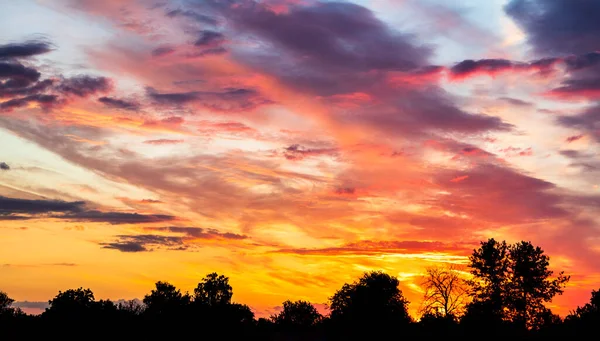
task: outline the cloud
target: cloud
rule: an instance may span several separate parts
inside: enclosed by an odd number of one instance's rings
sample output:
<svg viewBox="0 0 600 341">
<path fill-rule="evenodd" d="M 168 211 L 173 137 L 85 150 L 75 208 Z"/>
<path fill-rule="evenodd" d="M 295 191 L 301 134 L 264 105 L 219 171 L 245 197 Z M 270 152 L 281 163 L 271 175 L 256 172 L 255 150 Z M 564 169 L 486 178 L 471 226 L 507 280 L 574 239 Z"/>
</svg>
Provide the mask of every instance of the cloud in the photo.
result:
<svg viewBox="0 0 600 341">
<path fill-rule="evenodd" d="M 158 214 L 144 214 L 124 212 L 104 212 L 96 210 L 89 210 L 85 208 L 86 203 L 83 201 L 78 201 L 70 202 L 58 200 L 44 199 L 27 199 L 11 198 L 0 196 L 0 220 L 21 220 L 41 218 L 47 217 L 72 221 L 105 222 L 112 224 L 135 224 L 160 222 L 177 220 L 174 216 Z M 47 216 L 42 215 L 53 213 L 53 215 Z"/>
<path fill-rule="evenodd" d="M 173 9 L 167 11 L 165 15 L 172 18 L 175 17 L 185 17 L 205 24 L 214 25 L 218 24 L 218 21 L 213 17 L 190 10 Z"/>
<path fill-rule="evenodd" d="M 467 255 L 472 250 L 473 245 L 460 243 L 452 244 L 436 241 L 377 241 L 366 240 L 358 242 L 350 243 L 338 247 L 318 248 L 308 249 L 310 248 L 296 248 L 280 249 L 274 252 L 281 253 L 289 253 L 303 255 L 323 255 L 327 256 L 350 255 L 368 255 L 391 254 L 405 254 L 429 252 L 438 252 L 455 253 Z"/>
<path fill-rule="evenodd" d="M 147 96 L 154 101 L 159 104 L 179 106 L 185 104 L 196 103 L 206 108 L 217 111 L 242 111 L 251 110 L 259 106 L 270 103 L 270 101 L 264 98 L 256 90 L 241 88 L 227 88 L 222 91 L 218 92 L 197 91 L 177 93 L 160 93 L 151 88 L 147 89 Z"/>
<path fill-rule="evenodd" d="M 591 107 L 578 114 L 569 116 L 561 116 L 557 118 L 559 124 L 565 127 L 577 129 L 586 132 L 597 141 L 600 142 L 600 106 L 596 105 L 596 106 Z"/>
<path fill-rule="evenodd" d="M 9 88 L 25 87 L 39 80 L 41 73 L 34 69 L 17 62 L 4 62 L 0 61 L 0 80 L 6 79 L 8 80 L 0 85 L 0 89 Z"/>
<path fill-rule="evenodd" d="M 508 97 L 500 97 L 499 100 L 503 101 L 512 105 L 522 107 L 529 107 L 533 106 L 533 103 L 519 99 Z"/>
<path fill-rule="evenodd" d="M 168 139 L 158 139 L 154 140 L 148 140 L 144 141 L 145 144 L 158 145 L 164 145 L 179 144 L 184 142 L 184 140 L 178 139 L 180 140 Z"/>
<path fill-rule="evenodd" d="M 140 203 L 147 204 L 162 203 L 162 201 L 161 200 L 151 199 L 142 199 L 140 202 Z"/>
<path fill-rule="evenodd" d="M 50 43 L 45 41 L 39 41 L 33 40 L 20 43 L 12 43 L 8 44 L 0 45 L 0 59 L 19 58 L 24 58 L 31 57 L 37 55 L 46 53 L 52 51 L 52 47 Z"/>
<path fill-rule="evenodd" d="M 88 210 L 90 211 L 85 211 L 68 214 L 61 216 L 61 219 L 65 219 L 71 221 L 103 222 L 106 222 L 114 225 L 119 224 L 133 224 L 152 223 L 176 220 L 175 216 L 159 214 L 145 214 L 122 212 L 103 212 L 95 210 Z"/>
<path fill-rule="evenodd" d="M 34 102 L 40 104 L 44 108 L 49 108 L 59 103 L 58 97 L 56 95 L 36 94 L 24 97 L 11 99 L 0 103 L 0 111 L 10 112 L 15 109 L 27 106 L 29 103 Z"/>
<path fill-rule="evenodd" d="M 0 162 L 0 170 L 10 170 L 10 166 L 5 162 Z"/>
<path fill-rule="evenodd" d="M 130 110 L 134 111 L 139 110 L 139 104 L 135 102 L 125 100 L 117 98 L 111 97 L 99 97 L 98 101 L 106 105 L 106 106 L 119 109 Z"/>
<path fill-rule="evenodd" d="M 154 227 L 146 228 L 147 230 L 167 232 L 184 234 L 187 237 L 195 239 L 226 239 L 239 240 L 248 238 L 247 236 L 228 232 L 223 233 L 215 229 L 210 228 L 190 227 L 185 227 L 172 226 L 168 227 Z"/>
<path fill-rule="evenodd" d="M 570 54 L 580 54 L 598 50 L 600 43 L 600 22 L 596 19 L 600 13 L 600 2 L 594 1 L 551 0 L 511 0 L 505 7 L 506 12 L 527 35 L 528 42 L 539 55 Z"/>
<path fill-rule="evenodd" d="M 151 55 L 154 57 L 159 57 L 171 54 L 176 51 L 175 50 L 173 47 L 167 46 L 163 46 L 155 48 L 151 51 Z"/>
<path fill-rule="evenodd" d="M 219 122 L 205 121 L 201 121 L 199 131 L 209 134 L 218 133 L 229 133 L 233 134 L 244 133 L 255 133 L 256 131 L 255 129 L 248 126 L 243 123 L 239 122 L 231 121 Z"/>
<path fill-rule="evenodd" d="M 96 77 L 85 75 L 81 75 L 63 79 L 61 82 L 56 88 L 59 92 L 69 95 L 74 95 L 80 97 L 87 97 L 99 93 L 106 93 L 112 89 L 112 85 L 110 79 L 103 77 Z"/>
<path fill-rule="evenodd" d="M 569 99 L 576 98 L 581 98 L 596 99 L 600 98 L 600 78 L 584 78 L 580 79 L 571 79 L 563 81 L 561 86 L 553 89 L 546 93 L 547 95 L 553 97 Z"/>
<path fill-rule="evenodd" d="M 208 228 L 168 226 L 169 227 L 145 227 L 144 230 L 149 231 L 165 232 L 179 234 L 176 236 L 169 236 L 153 234 L 125 235 L 118 235 L 117 240 L 110 242 L 100 243 L 104 248 L 115 249 L 124 252 L 140 252 L 153 251 L 157 249 L 176 250 L 185 250 L 194 245 L 194 241 L 199 239 L 208 240 L 242 240 L 247 238 L 247 236 L 228 232 L 221 232 L 215 229 Z"/>
<path fill-rule="evenodd" d="M 298 144 L 294 144 L 289 146 L 285 148 L 284 153 L 284 157 L 289 160 L 301 160 L 307 157 L 314 156 L 319 156 L 323 155 L 332 156 L 336 156 L 339 150 L 335 148 L 306 148 Z"/>
<path fill-rule="evenodd" d="M 563 59 L 568 71 L 576 71 L 596 66 L 600 63 L 600 52 L 590 52 L 585 54 L 577 55 L 572 55 L 567 57 Z"/>
<path fill-rule="evenodd" d="M 213 47 L 213 48 L 218 46 L 224 42 L 225 38 L 223 34 L 219 32 L 209 30 L 205 30 L 200 32 L 200 36 L 194 43 L 195 46 L 202 47 Z"/>
<path fill-rule="evenodd" d="M 568 217 L 570 213 L 563 206 L 564 202 L 562 197 L 555 191 L 556 185 L 547 181 L 523 174 L 509 167 L 482 162 L 459 176 L 469 176 L 463 181 L 448 181 L 458 177 L 455 171 L 440 171 L 435 175 L 437 181 L 448 194 L 432 198 L 426 201 L 429 205 L 433 205 L 441 210 L 450 210 L 457 215 L 464 215 L 477 220 L 488 222 L 491 226 L 495 224 L 520 223 Z M 502 206 L 502 210 L 497 209 Z"/>
<path fill-rule="evenodd" d="M 458 80 L 481 75 L 495 76 L 499 74 L 511 71 L 514 72 L 528 72 L 535 71 L 541 73 L 541 74 L 548 73 L 553 67 L 560 60 L 556 58 L 548 58 L 527 63 L 519 62 L 503 59 L 491 59 L 469 60 L 464 60 L 455 65 L 450 68 L 450 77 L 454 80 Z"/>
<path fill-rule="evenodd" d="M 0 219 L 3 219 L 5 216 L 15 214 L 35 214 L 63 212 L 78 212 L 82 211 L 85 204 L 85 202 L 81 201 L 69 202 L 57 200 L 50 200 L 40 199 L 36 200 L 12 198 L 0 196 Z"/>
<path fill-rule="evenodd" d="M 119 235 L 117 241 L 106 243 L 100 243 L 103 248 L 114 249 L 123 252 L 139 252 L 152 251 L 156 248 L 165 248 L 171 250 L 183 250 L 187 249 L 182 238 L 173 236 L 165 236 L 157 235 L 143 234 L 141 235 Z"/>
<path fill-rule="evenodd" d="M 567 137 L 565 141 L 568 143 L 570 143 L 579 140 L 585 136 L 584 134 L 578 134 L 580 135 L 575 135 Z"/>
</svg>

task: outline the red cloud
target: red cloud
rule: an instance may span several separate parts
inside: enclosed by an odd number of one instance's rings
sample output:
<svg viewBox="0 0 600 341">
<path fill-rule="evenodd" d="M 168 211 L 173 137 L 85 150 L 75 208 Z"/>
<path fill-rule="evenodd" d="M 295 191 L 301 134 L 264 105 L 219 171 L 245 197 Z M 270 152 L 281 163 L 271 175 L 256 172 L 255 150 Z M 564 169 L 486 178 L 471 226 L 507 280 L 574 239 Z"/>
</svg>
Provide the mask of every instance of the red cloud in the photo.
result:
<svg viewBox="0 0 600 341">
<path fill-rule="evenodd" d="M 452 179 L 449 181 L 454 182 L 460 182 L 465 180 L 469 178 L 469 176 L 467 175 L 463 175 L 465 176 L 460 176 Z"/>
<path fill-rule="evenodd" d="M 581 135 L 575 135 L 567 137 L 565 141 L 568 143 L 570 143 L 579 140 L 585 136 L 584 134 L 579 134 Z"/>
</svg>

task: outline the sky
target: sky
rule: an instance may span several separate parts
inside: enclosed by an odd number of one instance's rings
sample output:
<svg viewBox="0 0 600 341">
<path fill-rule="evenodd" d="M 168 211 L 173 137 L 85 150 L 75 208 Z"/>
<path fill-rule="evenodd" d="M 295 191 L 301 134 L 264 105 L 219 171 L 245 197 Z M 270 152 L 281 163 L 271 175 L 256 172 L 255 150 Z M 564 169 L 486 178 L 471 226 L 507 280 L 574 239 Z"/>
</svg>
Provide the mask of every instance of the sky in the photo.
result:
<svg viewBox="0 0 600 341">
<path fill-rule="evenodd" d="M 466 263 L 472 250 L 489 237 L 514 242 L 525 240 L 542 247 L 551 258 L 551 268 L 572 275 L 564 294 L 548 305 L 562 316 L 587 300 L 600 281 L 600 158 L 600 2 L 584 0 L 492 0 L 488 1 L 396 0 L 317 1 L 311 0 L 105 0 L 0 0 L 0 288 L 31 311 L 39 310 L 60 290 L 89 286 L 98 298 L 125 299 L 142 298 L 159 279 L 191 292 L 205 274 L 215 271 L 230 276 L 235 301 L 250 305 L 258 316 L 268 316 L 287 299 L 307 299 L 322 308 L 334 291 L 370 269 L 397 275 L 414 315 L 424 294 L 420 286 L 426 267 Z"/>
</svg>

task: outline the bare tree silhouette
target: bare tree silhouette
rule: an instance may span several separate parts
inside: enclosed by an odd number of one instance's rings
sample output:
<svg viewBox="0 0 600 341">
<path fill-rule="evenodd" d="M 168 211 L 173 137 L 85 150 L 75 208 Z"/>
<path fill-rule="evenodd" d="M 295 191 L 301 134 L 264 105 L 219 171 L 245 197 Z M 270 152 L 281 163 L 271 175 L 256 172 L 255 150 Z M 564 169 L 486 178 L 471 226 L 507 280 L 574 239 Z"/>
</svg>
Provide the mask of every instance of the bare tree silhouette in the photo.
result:
<svg viewBox="0 0 600 341">
<path fill-rule="evenodd" d="M 426 273 L 422 285 L 424 292 L 423 300 L 419 310 L 421 315 L 430 314 L 439 315 L 443 317 L 452 316 L 460 316 L 464 311 L 465 307 L 469 300 L 468 285 L 466 281 L 461 274 L 459 266 L 453 265 L 448 265 L 443 267 L 441 266 L 427 268 Z"/>
</svg>

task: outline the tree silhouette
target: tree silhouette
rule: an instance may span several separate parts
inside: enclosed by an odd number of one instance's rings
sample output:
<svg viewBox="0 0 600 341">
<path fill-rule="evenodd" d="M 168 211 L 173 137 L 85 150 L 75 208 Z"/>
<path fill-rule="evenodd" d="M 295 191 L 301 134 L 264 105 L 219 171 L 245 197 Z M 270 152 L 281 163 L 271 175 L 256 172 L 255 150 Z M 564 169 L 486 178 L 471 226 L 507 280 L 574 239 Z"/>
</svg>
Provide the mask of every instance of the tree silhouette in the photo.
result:
<svg viewBox="0 0 600 341">
<path fill-rule="evenodd" d="M 211 306 L 223 305 L 230 304 L 233 293 L 232 288 L 229 284 L 229 280 L 226 276 L 215 273 L 211 273 L 202 279 L 202 280 L 194 290 L 194 301 L 201 304 L 205 304 Z"/>
<path fill-rule="evenodd" d="M 145 311 L 145 307 L 143 303 L 136 299 L 131 299 L 133 300 L 128 300 L 124 302 L 119 303 L 117 306 L 118 309 L 122 311 L 126 312 L 132 315 L 140 315 Z"/>
<path fill-rule="evenodd" d="M 300 329 L 307 329 L 317 324 L 322 319 L 322 315 L 317 310 L 310 302 L 299 300 L 293 302 L 289 300 L 283 302 L 283 308 L 281 312 L 272 316 L 271 320 L 278 325 Z"/>
<path fill-rule="evenodd" d="M 549 263 L 549 258 L 540 247 L 535 247 L 529 242 L 521 242 L 510 246 L 509 250 L 510 264 L 510 282 L 507 288 L 509 292 L 507 296 L 509 307 L 508 313 L 511 320 L 528 328 L 537 328 L 544 323 L 547 318 L 548 310 L 544 305 L 544 303 L 550 302 L 555 295 L 562 294 L 564 287 L 569 280 L 569 276 L 565 276 L 561 271 L 555 279 L 549 279 L 554 273 L 548 269 Z"/>
<path fill-rule="evenodd" d="M 12 307 L 11 307 L 14 301 L 14 299 L 11 299 L 8 295 L 8 294 L 2 291 L 0 291 L 0 313 L 8 311 L 10 309 L 12 309 Z"/>
<path fill-rule="evenodd" d="M 401 325 L 407 325 L 411 320 L 407 310 L 408 303 L 399 287 L 399 282 L 397 278 L 379 271 L 372 271 L 365 274 L 352 284 L 344 284 L 330 299 L 330 316 L 332 320 L 352 336 L 357 338 L 363 333 L 370 332 L 369 337 L 378 337 Z"/>
<path fill-rule="evenodd" d="M 492 238 L 485 242 L 481 242 L 480 248 L 476 249 L 469 258 L 471 273 L 474 278 L 468 282 L 471 287 L 473 296 L 473 302 L 468 307 L 471 313 L 476 311 L 476 314 L 483 314 L 495 319 L 503 319 L 504 315 L 505 299 L 505 289 L 509 279 L 508 274 L 510 263 L 508 246 L 505 241 L 499 242 Z"/>
<path fill-rule="evenodd" d="M 44 313 L 49 316 L 60 318 L 66 318 L 81 319 L 90 314 L 96 303 L 93 292 L 88 288 L 86 289 L 80 288 L 74 289 L 69 289 L 63 292 L 61 291 L 51 300 L 49 300 L 49 306 Z"/>
<path fill-rule="evenodd" d="M 425 292 L 420 312 L 424 315 L 440 315 L 441 317 L 461 315 L 469 298 L 467 283 L 459 274 L 458 268 L 454 265 L 450 265 L 445 267 L 431 267 L 426 269 L 426 274 L 422 286 Z"/>
<path fill-rule="evenodd" d="M 158 281 L 155 285 L 155 289 L 149 294 L 144 297 L 143 302 L 146 307 L 146 313 L 152 315 L 162 315 L 170 313 L 174 313 L 182 310 L 182 308 L 190 303 L 190 298 L 188 294 L 182 294 L 180 290 L 173 285 L 167 282 Z"/>
<path fill-rule="evenodd" d="M 540 247 L 534 247 L 529 241 L 510 245 L 491 239 L 480 244 L 470 257 L 470 271 L 473 276 L 468 282 L 468 291 L 463 286 L 459 269 L 454 266 L 428 268 L 423 285 L 425 292 L 421 319 L 415 323 L 410 317 L 407 310 L 408 301 L 404 298 L 397 278 L 380 271 L 367 272 L 353 282 L 345 284 L 329 298 L 330 315 L 322 316 L 310 302 L 300 300 L 283 302 L 283 309 L 269 319 L 261 318 L 257 321 L 249 306 L 232 302 L 233 290 L 226 276 L 213 273 L 206 275 L 196 287 L 192 297 L 167 282 L 158 281 L 152 291 L 144 297 L 142 305 L 138 300 L 122 301 L 117 304 L 109 300 L 96 300 L 91 290 L 82 288 L 59 291 L 43 314 L 37 317 L 25 314 L 12 306 L 14 300 L 0 290 L 0 338 L 79 340 L 83 338 L 121 340 L 164 340 L 189 338 L 190 326 L 204 335 L 215 335 L 226 340 L 305 341 L 322 340 L 335 341 L 382 340 L 394 335 L 408 339 L 430 339 L 443 338 L 475 340 L 486 338 L 508 338 L 518 340 L 546 340 L 550 338 L 571 337 L 578 333 L 595 332 L 600 322 L 600 291 L 593 291 L 589 302 L 571 313 L 564 321 L 544 305 L 562 292 L 569 278 L 561 272 L 555 275 L 549 269 L 550 259 Z M 460 314 L 465 299 L 470 299 L 464 314 Z"/>
<path fill-rule="evenodd" d="M 469 282 L 473 292 L 473 302 L 467 306 L 467 320 L 500 320 L 509 321 L 518 326 L 529 329 L 538 328 L 553 319 L 551 312 L 545 307 L 544 303 L 550 302 L 555 295 L 561 294 L 569 278 L 561 271 L 556 278 L 551 279 L 553 272 L 549 270 L 549 258 L 540 247 L 535 247 L 529 242 L 522 242 L 511 245 L 507 245 L 504 241 L 498 242 L 490 238 L 487 242 L 482 242 L 480 248 L 474 251 L 470 258 L 471 272 L 474 278 Z"/>
<path fill-rule="evenodd" d="M 569 330 L 577 330 L 582 333 L 589 332 L 597 332 L 597 328 L 600 323 L 600 290 L 592 290 L 591 297 L 589 302 L 573 311 L 565 318 L 565 323 Z"/>
</svg>

